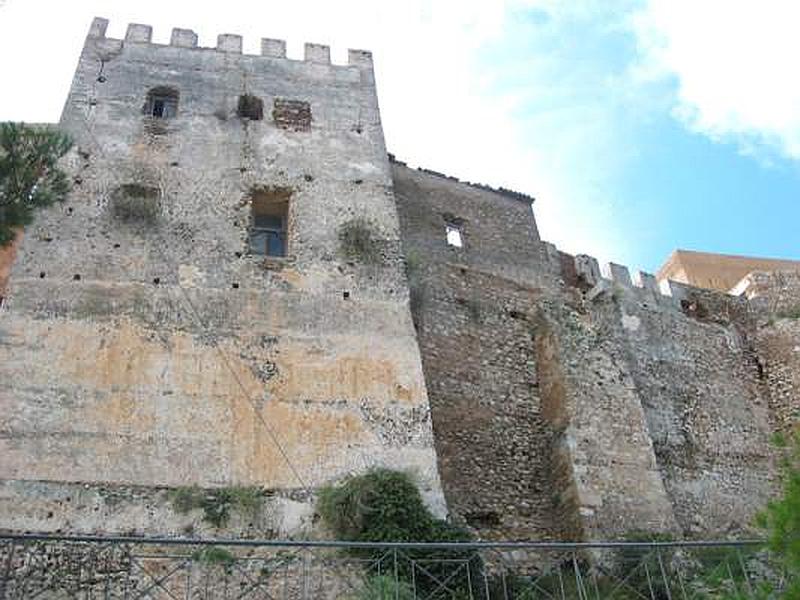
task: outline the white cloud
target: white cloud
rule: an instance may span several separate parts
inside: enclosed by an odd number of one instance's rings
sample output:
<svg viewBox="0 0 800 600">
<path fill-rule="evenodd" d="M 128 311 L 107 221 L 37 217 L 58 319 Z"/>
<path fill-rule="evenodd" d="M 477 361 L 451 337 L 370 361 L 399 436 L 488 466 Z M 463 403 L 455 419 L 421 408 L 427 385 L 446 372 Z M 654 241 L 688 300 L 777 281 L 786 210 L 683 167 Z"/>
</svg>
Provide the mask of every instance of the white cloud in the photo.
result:
<svg viewBox="0 0 800 600">
<path fill-rule="evenodd" d="M 635 76 L 646 79 L 673 78 L 677 84 L 675 116 L 689 127 L 716 140 L 736 141 L 744 153 L 766 155 L 775 152 L 793 159 L 800 159 L 800 78 L 797 73 L 797 58 L 800 54 L 800 4 L 795 0 L 651 0 L 631 21 L 639 41 L 641 57 Z"/>
</svg>

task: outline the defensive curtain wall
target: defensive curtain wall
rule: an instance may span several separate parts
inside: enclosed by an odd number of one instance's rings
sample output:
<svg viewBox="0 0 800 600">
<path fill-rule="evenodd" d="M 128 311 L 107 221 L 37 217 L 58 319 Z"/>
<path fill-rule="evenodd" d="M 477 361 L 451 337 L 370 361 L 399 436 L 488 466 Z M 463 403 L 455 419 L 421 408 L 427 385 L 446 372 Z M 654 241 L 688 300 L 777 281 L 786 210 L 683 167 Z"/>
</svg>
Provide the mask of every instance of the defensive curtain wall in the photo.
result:
<svg viewBox="0 0 800 600">
<path fill-rule="evenodd" d="M 775 491 L 777 474 L 770 440 L 772 432 L 792 421 L 799 401 L 794 373 L 798 353 L 796 323 L 786 312 L 800 301 L 796 274 L 761 275 L 750 288 L 751 300 L 670 282 L 661 290 L 652 274 L 637 273 L 633 280 L 627 268 L 613 264 L 601 271 L 595 258 L 567 255 L 539 239 L 528 197 L 465 183 L 430 171 L 411 169 L 396 160 L 392 169 L 409 270 L 412 304 L 432 410 L 437 453 L 449 509 L 485 537 L 512 538 L 617 538 L 648 530 L 695 538 L 743 535 L 751 528 L 753 515 Z M 461 231 L 461 248 L 447 243 L 446 231 L 455 226 Z"/>
</svg>

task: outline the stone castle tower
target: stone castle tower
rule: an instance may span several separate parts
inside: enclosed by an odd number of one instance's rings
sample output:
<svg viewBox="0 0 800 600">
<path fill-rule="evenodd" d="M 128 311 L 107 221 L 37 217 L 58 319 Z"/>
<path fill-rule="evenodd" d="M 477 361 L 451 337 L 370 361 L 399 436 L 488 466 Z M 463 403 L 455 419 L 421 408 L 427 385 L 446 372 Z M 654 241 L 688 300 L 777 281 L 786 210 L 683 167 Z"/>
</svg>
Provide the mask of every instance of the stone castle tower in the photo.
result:
<svg viewBox="0 0 800 600">
<path fill-rule="evenodd" d="M 307 44 L 305 61 L 287 60 L 283 41 L 262 40 L 262 56 L 242 55 L 242 37 L 221 34 L 216 48 L 199 48 L 193 31 L 174 29 L 170 45 L 152 44 L 150 26 L 130 25 L 125 40 L 105 38 L 107 21 L 96 18 L 87 37 L 60 124 L 76 140 L 69 166 L 75 186 L 67 203 L 43 213 L 22 243 L 10 283 L 10 309 L 2 318 L 3 439 L 0 443 L 5 494 L 18 507 L 2 524 L 20 529 L 95 528 L 114 523 L 147 530 L 145 500 L 112 518 L 103 499 L 107 486 L 131 486 L 146 497 L 162 486 L 257 485 L 283 493 L 296 529 L 310 489 L 375 464 L 414 471 L 430 504 L 443 511 L 428 404 L 403 267 L 399 227 L 369 52 L 350 51 L 348 66 L 331 65 L 327 46 Z"/>
<path fill-rule="evenodd" d="M 168 490 L 183 486 L 257 485 L 272 493 L 260 522 L 232 519 L 226 535 L 314 535 L 312 494 L 321 485 L 377 465 L 411 471 L 431 508 L 469 527 L 483 539 L 612 539 L 645 529 L 693 538 L 740 534 L 775 490 L 777 472 L 769 441 L 772 432 L 792 427 L 800 408 L 800 321 L 782 317 L 800 302 L 799 274 L 752 274 L 741 298 L 670 282 L 663 294 L 654 276 L 564 253 L 539 238 L 530 197 L 407 166 L 386 154 L 370 54 L 350 50 L 348 66 L 331 65 L 328 47 L 308 44 L 304 61 L 286 59 L 284 42 L 263 39 L 261 56 L 243 55 L 241 37 L 221 34 L 216 48 L 199 48 L 193 31 L 174 29 L 170 45 L 153 45 L 149 26 L 129 25 L 125 41 L 105 38 L 106 20 L 93 21 L 60 123 L 77 143 L 65 162 L 75 184 L 67 202 L 40 213 L 18 247 L 0 323 L 0 530 L 174 534 L 198 524 L 171 507 Z"/>
</svg>

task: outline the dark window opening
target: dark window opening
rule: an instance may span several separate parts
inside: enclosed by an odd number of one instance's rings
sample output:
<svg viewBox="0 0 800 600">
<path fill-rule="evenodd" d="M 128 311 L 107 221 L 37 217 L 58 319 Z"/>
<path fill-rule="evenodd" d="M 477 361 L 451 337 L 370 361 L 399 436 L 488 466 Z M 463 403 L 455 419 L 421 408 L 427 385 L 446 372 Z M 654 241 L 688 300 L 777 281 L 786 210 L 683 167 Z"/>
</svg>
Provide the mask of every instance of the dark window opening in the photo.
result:
<svg viewBox="0 0 800 600">
<path fill-rule="evenodd" d="M 177 90 L 167 87 L 158 87 L 150 90 L 148 93 L 144 111 L 147 116 L 166 119 L 177 116 L 178 97 L 179 97 Z"/>
<path fill-rule="evenodd" d="M 263 101 L 259 98 L 252 95 L 246 94 L 239 97 L 237 109 L 237 113 L 240 118 L 246 118 L 252 120 L 263 120 Z"/>
<path fill-rule="evenodd" d="M 249 247 L 252 254 L 268 256 L 283 257 L 287 255 L 287 239 L 289 198 L 292 192 L 285 188 L 262 188 L 253 191 L 251 195 L 251 225 L 249 237 Z"/>
</svg>

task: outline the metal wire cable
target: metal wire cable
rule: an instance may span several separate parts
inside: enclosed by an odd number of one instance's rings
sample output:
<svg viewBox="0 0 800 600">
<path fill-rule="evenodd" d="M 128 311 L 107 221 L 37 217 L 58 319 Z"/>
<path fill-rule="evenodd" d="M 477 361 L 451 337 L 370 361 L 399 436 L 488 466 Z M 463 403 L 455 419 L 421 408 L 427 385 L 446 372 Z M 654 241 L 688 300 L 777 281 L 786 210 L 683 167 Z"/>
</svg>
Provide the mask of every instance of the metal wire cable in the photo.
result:
<svg viewBox="0 0 800 600">
<path fill-rule="evenodd" d="M 199 312 L 189 296 L 185 288 L 178 282 L 177 286 L 195 318 L 201 327 L 215 333 L 212 337 L 214 347 L 222 361 L 233 377 L 245 398 L 250 405 L 258 420 L 262 424 L 270 439 L 276 447 L 294 477 L 306 492 L 311 493 L 311 490 L 293 463 L 274 430 L 263 417 L 256 403 L 251 397 L 231 363 L 230 359 L 218 343 L 216 334 L 203 320 Z M 81 115 L 86 130 L 103 159 L 110 160 L 102 145 L 94 134 L 86 116 Z M 168 266 L 173 265 L 174 261 L 169 260 L 162 246 L 166 246 L 166 241 L 156 229 L 156 235 L 161 245 L 155 244 L 156 248 L 160 255 L 162 261 Z"/>
</svg>

